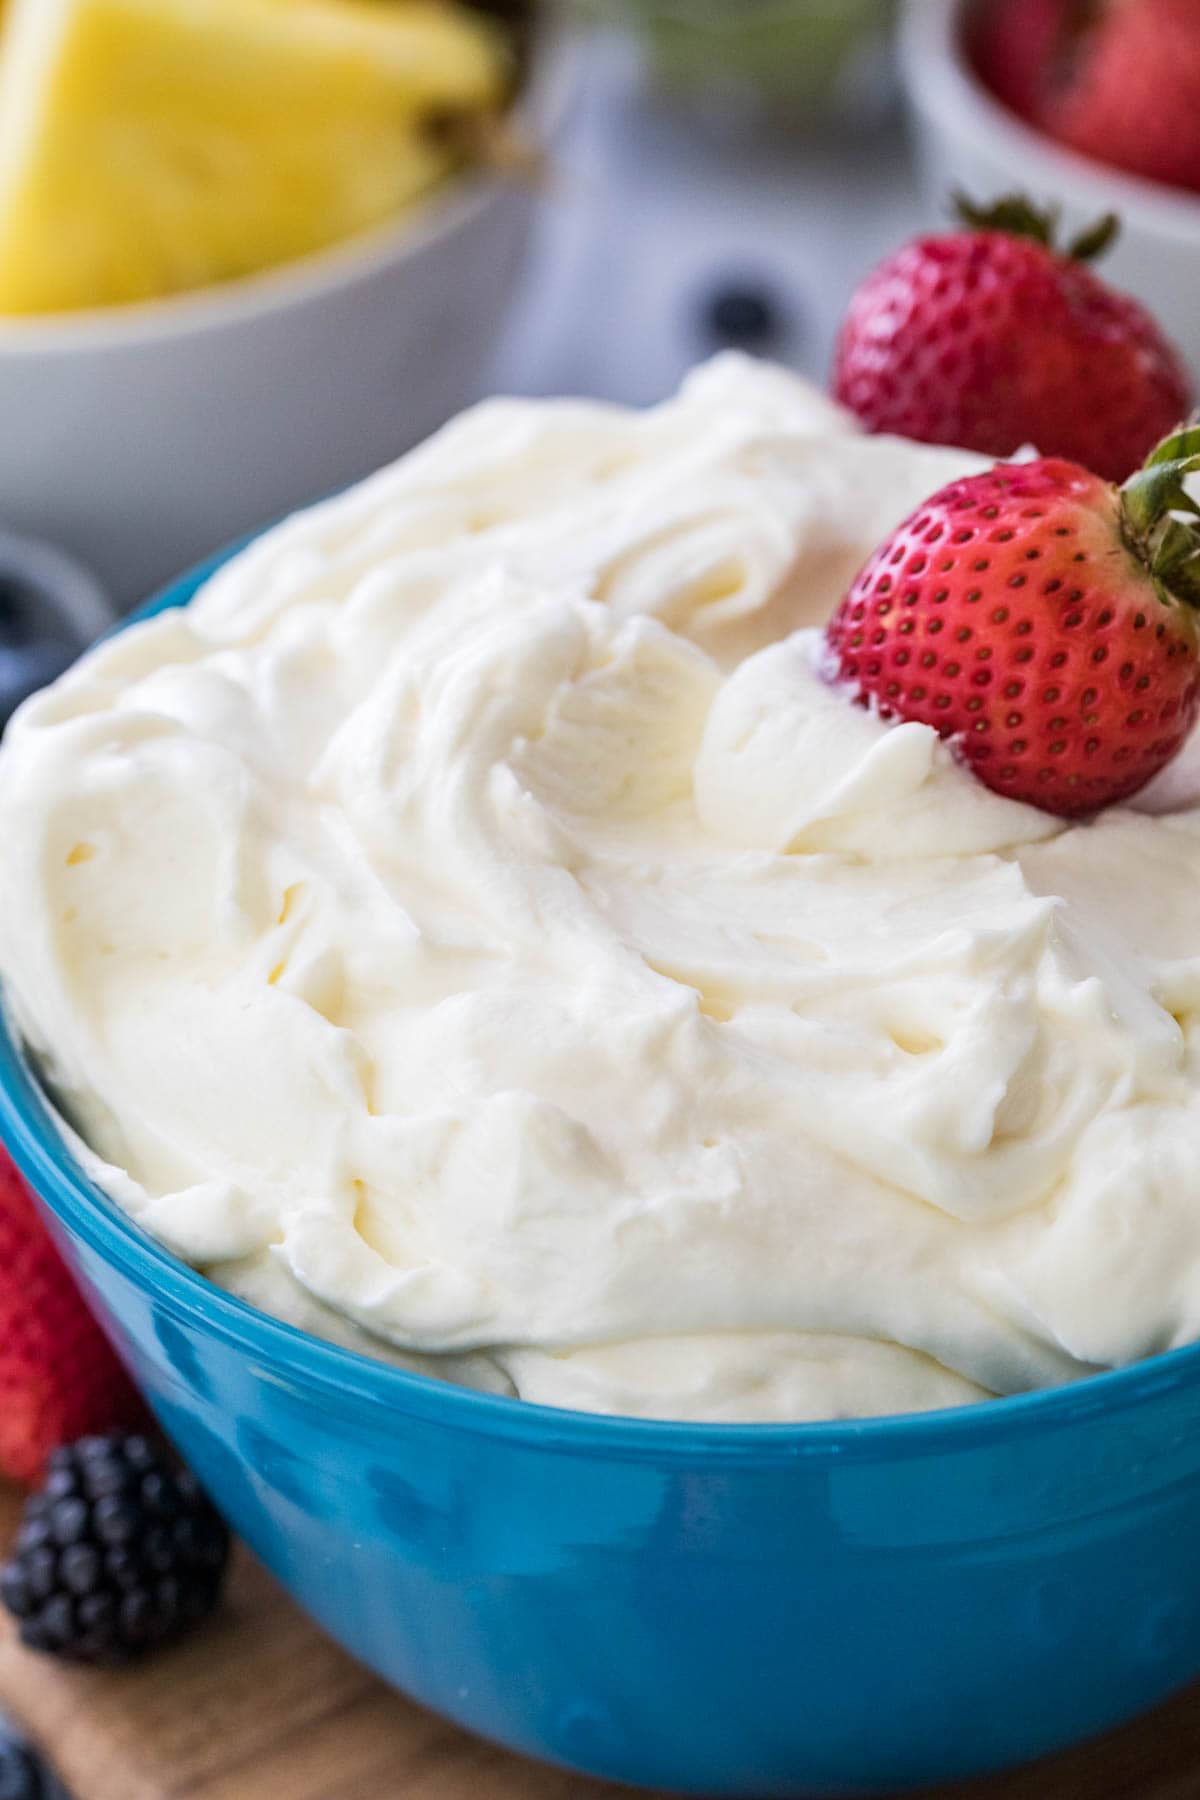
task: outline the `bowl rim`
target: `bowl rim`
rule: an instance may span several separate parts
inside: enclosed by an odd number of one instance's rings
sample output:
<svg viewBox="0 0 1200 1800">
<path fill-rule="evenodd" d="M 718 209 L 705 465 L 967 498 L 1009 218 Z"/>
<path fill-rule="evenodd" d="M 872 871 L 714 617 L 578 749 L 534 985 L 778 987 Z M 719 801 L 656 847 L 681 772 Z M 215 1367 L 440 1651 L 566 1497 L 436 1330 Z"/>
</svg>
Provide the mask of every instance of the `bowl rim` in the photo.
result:
<svg viewBox="0 0 1200 1800">
<path fill-rule="evenodd" d="M 1059 1386 L 932 1411 L 847 1420 L 753 1423 L 681 1421 L 584 1412 L 484 1392 L 403 1369 L 306 1332 L 223 1290 L 156 1240 L 93 1181 L 77 1158 L 29 1062 L 0 994 L 0 1140 L 45 1206 L 64 1229 L 169 1312 L 246 1353 L 257 1373 L 278 1382 L 289 1376 L 323 1392 L 332 1404 L 368 1406 L 374 1415 L 417 1416 L 453 1429 L 587 1454 L 656 1462 L 767 1464 L 870 1462 L 968 1452 L 1022 1435 L 1058 1431 L 1200 1386 L 1200 1341 Z M 254 531 L 209 557 L 112 627 L 114 633 L 188 603 L 214 573 L 263 533 Z"/>
<path fill-rule="evenodd" d="M 1200 243 L 1200 196 L 1098 162 L 1058 144 L 1007 109 L 979 80 L 961 50 L 962 26 L 975 0 L 905 0 L 900 20 L 898 47 L 905 89 L 918 110 L 943 129 L 959 137 L 986 141 L 1025 186 L 1046 185 L 1049 199 L 1061 196 L 1099 213 L 1114 209 L 1139 232 Z"/>
<path fill-rule="evenodd" d="M 256 322 L 275 313 L 313 304 L 407 263 L 468 226 L 512 189 L 519 177 L 479 170 L 456 175 L 417 200 L 412 210 L 398 219 L 388 218 L 329 245 L 263 270 L 155 299 L 45 313 L 0 315 L 0 358 L 65 358 L 127 350 L 188 337 L 202 337 Z M 528 74 L 510 109 L 513 116 L 533 128 L 541 140 L 555 135 L 572 100 L 584 33 L 542 0 L 533 0 L 537 13 Z"/>
</svg>

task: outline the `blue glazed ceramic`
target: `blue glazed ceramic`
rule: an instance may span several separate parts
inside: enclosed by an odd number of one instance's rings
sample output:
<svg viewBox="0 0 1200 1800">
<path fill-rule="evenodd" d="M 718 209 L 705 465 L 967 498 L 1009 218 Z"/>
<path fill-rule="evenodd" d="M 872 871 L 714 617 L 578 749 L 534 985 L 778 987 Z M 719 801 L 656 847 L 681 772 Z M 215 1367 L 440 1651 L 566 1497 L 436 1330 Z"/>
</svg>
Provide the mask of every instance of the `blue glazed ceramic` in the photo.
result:
<svg viewBox="0 0 1200 1800">
<path fill-rule="evenodd" d="M 351 1651 L 420 1702 L 503 1744 L 610 1778 L 699 1794 L 754 1797 L 869 1794 L 965 1776 L 1042 1754 L 1126 1719 L 1200 1673 L 1200 1588 L 1194 1544 L 1200 1507 L 1200 1346 L 1056 1391 L 922 1417 L 811 1426 L 688 1426 L 578 1415 L 467 1392 L 397 1371 L 309 1338 L 220 1292 L 149 1240 L 89 1182 L 63 1143 L 17 1045 L 0 1031 L 0 1131 L 160 1419 L 235 1526 L 303 1606 Z M 156 603 L 186 603 L 206 569 Z"/>
</svg>

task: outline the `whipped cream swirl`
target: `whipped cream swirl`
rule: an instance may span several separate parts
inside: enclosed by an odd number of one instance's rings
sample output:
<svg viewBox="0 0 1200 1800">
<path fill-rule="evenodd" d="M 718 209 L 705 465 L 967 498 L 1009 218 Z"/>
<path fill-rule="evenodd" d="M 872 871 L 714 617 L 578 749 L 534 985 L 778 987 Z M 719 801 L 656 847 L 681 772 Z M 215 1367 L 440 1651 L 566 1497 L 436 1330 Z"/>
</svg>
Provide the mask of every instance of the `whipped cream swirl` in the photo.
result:
<svg viewBox="0 0 1200 1800">
<path fill-rule="evenodd" d="M 985 791 L 923 725 L 885 725 L 820 679 L 818 626 L 878 540 L 934 488 L 981 465 L 970 455 L 860 435 L 830 403 L 787 373 L 729 356 L 696 372 L 676 399 L 642 415 L 592 403 L 489 402 L 362 486 L 279 526 L 223 568 L 189 606 L 124 631 L 21 710 L 0 748 L 0 967 L 9 1004 L 100 1179 L 145 1228 L 224 1287 L 311 1331 L 449 1378 L 566 1406 L 682 1419 L 807 1419 L 936 1407 L 1063 1381 L 1200 1334 L 1200 934 L 1200 825 L 1194 770 L 1177 765 L 1142 804 L 1074 827 Z"/>
</svg>

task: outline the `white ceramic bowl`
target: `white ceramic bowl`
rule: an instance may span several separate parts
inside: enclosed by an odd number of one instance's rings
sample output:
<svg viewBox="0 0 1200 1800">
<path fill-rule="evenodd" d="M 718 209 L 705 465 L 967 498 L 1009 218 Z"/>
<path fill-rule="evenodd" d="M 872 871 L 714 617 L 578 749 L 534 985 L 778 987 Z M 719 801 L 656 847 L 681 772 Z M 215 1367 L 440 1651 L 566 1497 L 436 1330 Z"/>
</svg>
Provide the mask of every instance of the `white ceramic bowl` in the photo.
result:
<svg viewBox="0 0 1200 1800">
<path fill-rule="evenodd" d="M 961 187 L 980 200 L 1019 188 L 1040 202 L 1059 203 L 1068 228 L 1086 223 L 1111 210 L 1120 214 L 1123 230 L 1116 245 L 1099 266 L 1107 278 L 1143 300 L 1200 375 L 1200 198 L 1125 174 L 1060 148 L 1000 105 L 978 81 L 961 51 L 961 25 L 970 0 L 906 0 L 900 36 L 902 72 L 914 115 L 923 180 L 930 205 L 944 218 L 949 192 Z"/>
<path fill-rule="evenodd" d="M 261 276 L 158 302 L 61 316 L 0 320 L 0 525 L 56 541 L 94 569 L 121 605 L 133 602 L 193 560 L 249 528 L 357 478 L 416 443 L 475 396 L 517 281 L 532 225 L 534 194 L 520 181 L 479 175 L 452 184 L 414 221 L 390 223 L 352 241 Z M 517 116 L 544 143 L 561 119 L 570 87 L 575 51 L 564 32 L 543 32 Z"/>
</svg>

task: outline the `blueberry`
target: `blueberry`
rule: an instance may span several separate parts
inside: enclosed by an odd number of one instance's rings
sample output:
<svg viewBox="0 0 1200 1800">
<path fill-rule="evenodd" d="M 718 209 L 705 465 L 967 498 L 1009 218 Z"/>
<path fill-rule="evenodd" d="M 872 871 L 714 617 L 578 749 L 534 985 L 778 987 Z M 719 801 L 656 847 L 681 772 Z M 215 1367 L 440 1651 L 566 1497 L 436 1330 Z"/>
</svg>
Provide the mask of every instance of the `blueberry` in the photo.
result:
<svg viewBox="0 0 1200 1800">
<path fill-rule="evenodd" d="M 711 293 L 705 301 L 703 322 L 707 336 L 716 342 L 745 350 L 762 352 L 779 343 L 786 334 L 787 324 L 785 313 L 776 296 L 761 282 L 748 280 L 723 285 Z"/>
<path fill-rule="evenodd" d="M 27 1750 L 10 1739 L 0 1736 L 0 1800 L 43 1800 L 45 1791 L 36 1762 Z"/>
<path fill-rule="evenodd" d="M 0 570 L 0 724 L 25 697 L 56 678 L 75 658 L 82 646 L 61 615 L 54 597 L 12 573 Z"/>
</svg>

